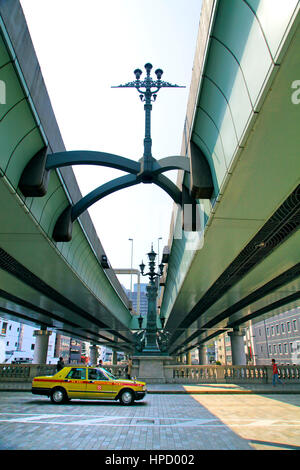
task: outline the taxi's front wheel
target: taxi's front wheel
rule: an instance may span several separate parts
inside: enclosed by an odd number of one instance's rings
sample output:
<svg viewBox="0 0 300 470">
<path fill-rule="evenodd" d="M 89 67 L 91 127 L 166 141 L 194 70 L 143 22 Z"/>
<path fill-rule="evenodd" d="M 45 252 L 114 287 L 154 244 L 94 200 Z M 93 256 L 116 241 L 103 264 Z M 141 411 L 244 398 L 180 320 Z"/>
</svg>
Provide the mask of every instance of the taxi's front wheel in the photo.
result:
<svg viewBox="0 0 300 470">
<path fill-rule="evenodd" d="M 123 405 L 132 405 L 134 401 L 134 396 L 132 391 L 130 390 L 123 390 L 125 391 L 121 392 L 119 399 L 120 399 L 120 403 Z"/>
<path fill-rule="evenodd" d="M 55 388 L 52 392 L 50 398 L 52 403 L 59 404 L 65 403 L 66 402 L 68 398 L 66 393 L 64 389 L 60 388 Z"/>
</svg>

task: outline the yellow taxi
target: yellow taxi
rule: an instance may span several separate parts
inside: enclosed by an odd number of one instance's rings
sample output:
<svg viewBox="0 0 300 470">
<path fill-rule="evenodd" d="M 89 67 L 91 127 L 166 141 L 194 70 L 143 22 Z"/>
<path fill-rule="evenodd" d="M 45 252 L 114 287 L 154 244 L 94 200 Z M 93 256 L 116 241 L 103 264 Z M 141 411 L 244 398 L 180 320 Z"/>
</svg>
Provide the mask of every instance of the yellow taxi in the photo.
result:
<svg viewBox="0 0 300 470">
<path fill-rule="evenodd" d="M 32 382 L 32 394 L 45 395 L 49 397 L 53 403 L 58 404 L 65 403 L 73 398 L 80 399 L 92 399 L 119 400 L 122 405 L 131 405 L 135 401 L 143 399 L 147 391 L 145 382 L 139 382 L 135 380 L 118 379 L 105 369 L 85 366 L 69 366 L 64 368 L 52 376 L 39 376 L 34 378 Z"/>
</svg>

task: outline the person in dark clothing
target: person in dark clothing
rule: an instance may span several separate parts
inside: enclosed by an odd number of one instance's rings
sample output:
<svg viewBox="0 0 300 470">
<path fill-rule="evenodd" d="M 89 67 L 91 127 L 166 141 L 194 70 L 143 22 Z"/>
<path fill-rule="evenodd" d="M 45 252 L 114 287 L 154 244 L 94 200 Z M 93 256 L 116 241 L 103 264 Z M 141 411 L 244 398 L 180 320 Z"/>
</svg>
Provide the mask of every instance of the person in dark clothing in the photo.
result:
<svg viewBox="0 0 300 470">
<path fill-rule="evenodd" d="M 65 365 L 62 357 L 60 357 L 58 362 L 57 365 L 57 372 L 61 370 Z"/>
</svg>

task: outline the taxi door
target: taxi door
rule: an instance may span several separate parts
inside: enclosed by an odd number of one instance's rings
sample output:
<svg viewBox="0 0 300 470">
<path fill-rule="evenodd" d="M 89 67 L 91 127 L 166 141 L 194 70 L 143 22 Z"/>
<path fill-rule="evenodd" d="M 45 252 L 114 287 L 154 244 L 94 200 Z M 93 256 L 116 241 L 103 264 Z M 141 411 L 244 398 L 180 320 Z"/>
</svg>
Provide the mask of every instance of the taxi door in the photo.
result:
<svg viewBox="0 0 300 470">
<path fill-rule="evenodd" d="M 65 387 L 70 398 L 81 398 L 85 397 L 86 393 L 86 380 L 87 368 L 73 367 L 69 372 L 65 378 L 64 383 Z"/>
<path fill-rule="evenodd" d="M 116 394 L 116 390 L 113 390 L 116 388 L 113 384 L 100 369 L 93 369 L 89 368 L 88 373 L 86 389 L 86 397 L 91 398 L 112 399 Z"/>
</svg>

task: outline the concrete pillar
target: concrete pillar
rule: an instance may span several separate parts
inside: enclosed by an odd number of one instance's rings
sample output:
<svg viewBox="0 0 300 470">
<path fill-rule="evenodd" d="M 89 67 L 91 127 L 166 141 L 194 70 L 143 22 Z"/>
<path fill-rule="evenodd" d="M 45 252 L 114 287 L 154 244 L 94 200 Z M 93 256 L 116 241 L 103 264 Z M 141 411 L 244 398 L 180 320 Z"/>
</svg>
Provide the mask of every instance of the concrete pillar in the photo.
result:
<svg viewBox="0 0 300 470">
<path fill-rule="evenodd" d="M 229 336 L 231 341 L 232 361 L 232 365 L 246 365 L 246 357 L 244 343 L 245 330 L 241 330 L 237 329 L 233 329 L 233 331 L 228 333 Z"/>
<path fill-rule="evenodd" d="M 90 348 L 90 361 L 91 365 L 97 365 L 98 361 L 98 349 L 96 345 L 91 345 Z"/>
<path fill-rule="evenodd" d="M 36 364 L 46 364 L 48 348 L 49 338 L 52 333 L 52 332 L 47 330 L 47 329 L 42 328 L 39 330 L 35 330 L 33 334 L 36 338 L 34 352 L 33 363 Z"/>
<path fill-rule="evenodd" d="M 117 365 L 117 351 L 114 351 L 113 349 L 112 356 L 112 363 L 113 365 Z"/>
<path fill-rule="evenodd" d="M 207 354 L 207 350 L 206 346 L 202 345 L 201 344 L 198 348 L 199 361 L 199 365 L 207 365 L 208 363 Z"/>
<path fill-rule="evenodd" d="M 191 353 L 189 350 L 186 354 L 186 363 L 187 365 L 191 365 L 192 364 L 191 357 Z"/>
</svg>

